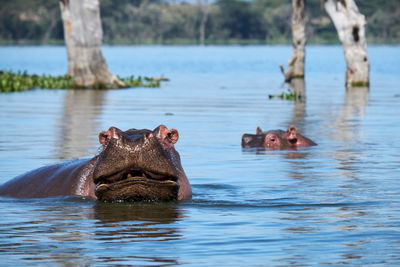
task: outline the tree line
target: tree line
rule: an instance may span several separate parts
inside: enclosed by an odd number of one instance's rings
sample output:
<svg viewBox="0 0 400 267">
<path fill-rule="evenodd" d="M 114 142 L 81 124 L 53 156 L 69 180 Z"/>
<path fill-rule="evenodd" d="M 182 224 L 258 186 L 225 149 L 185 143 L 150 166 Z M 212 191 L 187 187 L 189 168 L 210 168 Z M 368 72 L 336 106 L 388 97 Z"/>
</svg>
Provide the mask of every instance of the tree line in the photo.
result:
<svg viewBox="0 0 400 267">
<path fill-rule="evenodd" d="M 257 44 L 272 44 L 291 43 L 291 25 L 290 20 L 292 9 L 290 0 L 217 0 L 213 1 L 199 0 L 188 3 L 180 1 L 156 0 L 99 0 L 104 43 L 115 44 L 226 44 L 234 43 Z M 54 44 L 64 43 L 63 28 L 59 5 L 59 1 L 33 0 L 0 0 L 0 43 L 5 44 L 20 43 Z M 400 2 L 396 0 L 356 0 L 358 7 L 367 19 L 366 36 L 369 43 L 400 43 Z M 323 8 L 323 0 L 307 0 L 306 5 L 307 23 L 306 27 L 308 43 L 339 43 L 335 28 Z"/>
</svg>

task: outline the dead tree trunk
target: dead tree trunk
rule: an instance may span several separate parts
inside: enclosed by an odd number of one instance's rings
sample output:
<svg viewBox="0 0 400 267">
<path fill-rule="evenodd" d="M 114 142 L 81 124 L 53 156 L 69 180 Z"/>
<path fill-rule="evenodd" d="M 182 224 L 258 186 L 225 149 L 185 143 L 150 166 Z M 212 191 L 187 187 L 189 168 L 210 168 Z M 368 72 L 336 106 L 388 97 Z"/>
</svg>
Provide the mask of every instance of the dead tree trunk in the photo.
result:
<svg viewBox="0 0 400 267">
<path fill-rule="evenodd" d="M 102 39 L 102 30 L 100 18 L 99 0 L 60 0 L 60 6 L 64 29 L 64 36 L 67 49 L 68 61 L 68 75 L 74 78 L 76 87 L 87 88 L 110 88 L 123 87 L 126 85 L 109 71 L 106 63 L 101 51 Z"/>
<path fill-rule="evenodd" d="M 204 45 L 205 43 L 205 36 L 206 24 L 208 17 L 209 9 L 208 5 L 207 0 L 198 0 L 198 4 L 200 8 L 200 20 L 199 29 L 200 45 Z"/>
<path fill-rule="evenodd" d="M 325 9 L 333 22 L 338 33 L 338 35 L 343 47 L 346 63 L 346 86 L 369 86 L 369 62 L 367 54 L 367 48 L 365 36 L 365 17 L 359 12 L 354 0 L 325 0 Z"/>
<path fill-rule="evenodd" d="M 291 21 L 292 25 L 292 39 L 293 45 L 292 58 L 290 59 L 287 71 L 286 72 L 281 64 L 280 66 L 281 70 L 285 78 L 285 81 L 289 83 L 292 78 L 304 78 L 304 72 L 305 50 L 306 41 L 305 26 L 305 0 L 292 0 L 292 8 L 293 8 Z"/>
</svg>

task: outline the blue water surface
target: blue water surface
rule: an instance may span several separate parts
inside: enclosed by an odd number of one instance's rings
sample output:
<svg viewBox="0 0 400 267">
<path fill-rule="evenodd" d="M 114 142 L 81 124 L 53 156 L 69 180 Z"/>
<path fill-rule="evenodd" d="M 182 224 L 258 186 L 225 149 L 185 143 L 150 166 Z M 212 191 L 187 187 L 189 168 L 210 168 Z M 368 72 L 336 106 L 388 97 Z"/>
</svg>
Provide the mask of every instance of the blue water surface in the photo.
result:
<svg viewBox="0 0 400 267">
<path fill-rule="evenodd" d="M 286 65 L 291 55 L 291 46 L 104 46 L 103 53 L 111 71 L 121 76 L 136 75 L 166 77 L 170 79 L 159 88 L 133 88 L 122 90 L 34 90 L 0 95 L 0 183 L 35 168 L 69 159 L 94 156 L 99 150 L 98 133 L 114 125 L 124 130 L 131 128 L 156 128 L 160 123 L 179 130 L 180 138 L 176 146 L 181 156 L 183 167 L 192 184 L 193 201 L 166 203 L 101 203 L 83 197 L 60 197 L 44 199 L 18 199 L 0 198 L 0 259 L 2 265 L 76 265 L 195 266 L 205 265 L 238 266 L 339 265 L 362 266 L 369 265 L 392 266 L 400 264 L 400 46 L 369 46 L 368 51 L 371 67 L 371 87 L 345 89 L 345 63 L 341 46 L 307 46 L 305 83 L 295 86 L 304 90 L 305 101 L 289 101 L 267 97 L 288 90 L 278 65 Z M 67 70 L 66 50 L 63 46 L 9 46 L 0 48 L 0 69 L 25 70 L 29 73 L 63 75 Z M 294 124 L 300 132 L 317 142 L 319 146 L 293 151 L 243 150 L 240 145 L 242 133 L 254 133 L 258 125 L 264 130 L 285 128 Z"/>
</svg>

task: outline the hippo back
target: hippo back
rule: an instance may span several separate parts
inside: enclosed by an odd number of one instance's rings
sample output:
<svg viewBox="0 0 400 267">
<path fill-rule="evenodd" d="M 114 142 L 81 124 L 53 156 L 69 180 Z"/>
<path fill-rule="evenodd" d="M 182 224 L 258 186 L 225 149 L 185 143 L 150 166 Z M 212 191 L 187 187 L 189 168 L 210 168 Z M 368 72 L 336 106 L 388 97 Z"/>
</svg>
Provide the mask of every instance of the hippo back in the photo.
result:
<svg viewBox="0 0 400 267">
<path fill-rule="evenodd" d="M 34 198 L 49 197 L 59 195 L 85 195 L 85 184 L 92 171 L 90 167 L 90 159 L 80 159 L 60 163 L 39 168 L 18 176 L 11 180 L 0 186 L 0 196 L 24 198 Z"/>
</svg>

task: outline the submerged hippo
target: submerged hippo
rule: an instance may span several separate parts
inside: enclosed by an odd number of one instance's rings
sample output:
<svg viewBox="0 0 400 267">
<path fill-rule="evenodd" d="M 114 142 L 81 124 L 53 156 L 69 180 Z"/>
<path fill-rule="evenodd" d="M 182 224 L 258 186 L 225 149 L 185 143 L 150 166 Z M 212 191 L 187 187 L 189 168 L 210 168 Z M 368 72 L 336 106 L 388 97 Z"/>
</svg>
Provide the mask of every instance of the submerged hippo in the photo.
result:
<svg viewBox="0 0 400 267">
<path fill-rule="evenodd" d="M 40 168 L 19 176 L 0 186 L 0 196 L 28 198 L 45 197 L 63 195 L 70 195 L 87 196 L 104 201 L 131 201 L 150 200 L 155 201 L 186 200 L 191 199 L 192 194 L 189 182 L 181 165 L 179 153 L 175 150 L 174 145 L 178 140 L 179 136 L 177 129 L 169 130 L 166 126 L 161 125 L 152 131 L 145 129 L 139 130 L 133 129 L 122 131 L 112 126 L 108 131 L 104 131 L 99 134 L 99 141 L 102 146 L 102 151 L 96 156 L 91 159 L 82 159 L 65 162 Z"/>
<path fill-rule="evenodd" d="M 317 145 L 316 143 L 306 137 L 299 134 L 294 126 L 290 126 L 287 131 L 279 130 L 271 130 L 266 132 L 262 132 L 261 128 L 257 126 L 256 134 L 244 134 L 242 137 L 242 147 L 246 148 L 255 147 L 262 147 L 275 150 L 294 149 L 298 147 L 304 147 Z"/>
</svg>

